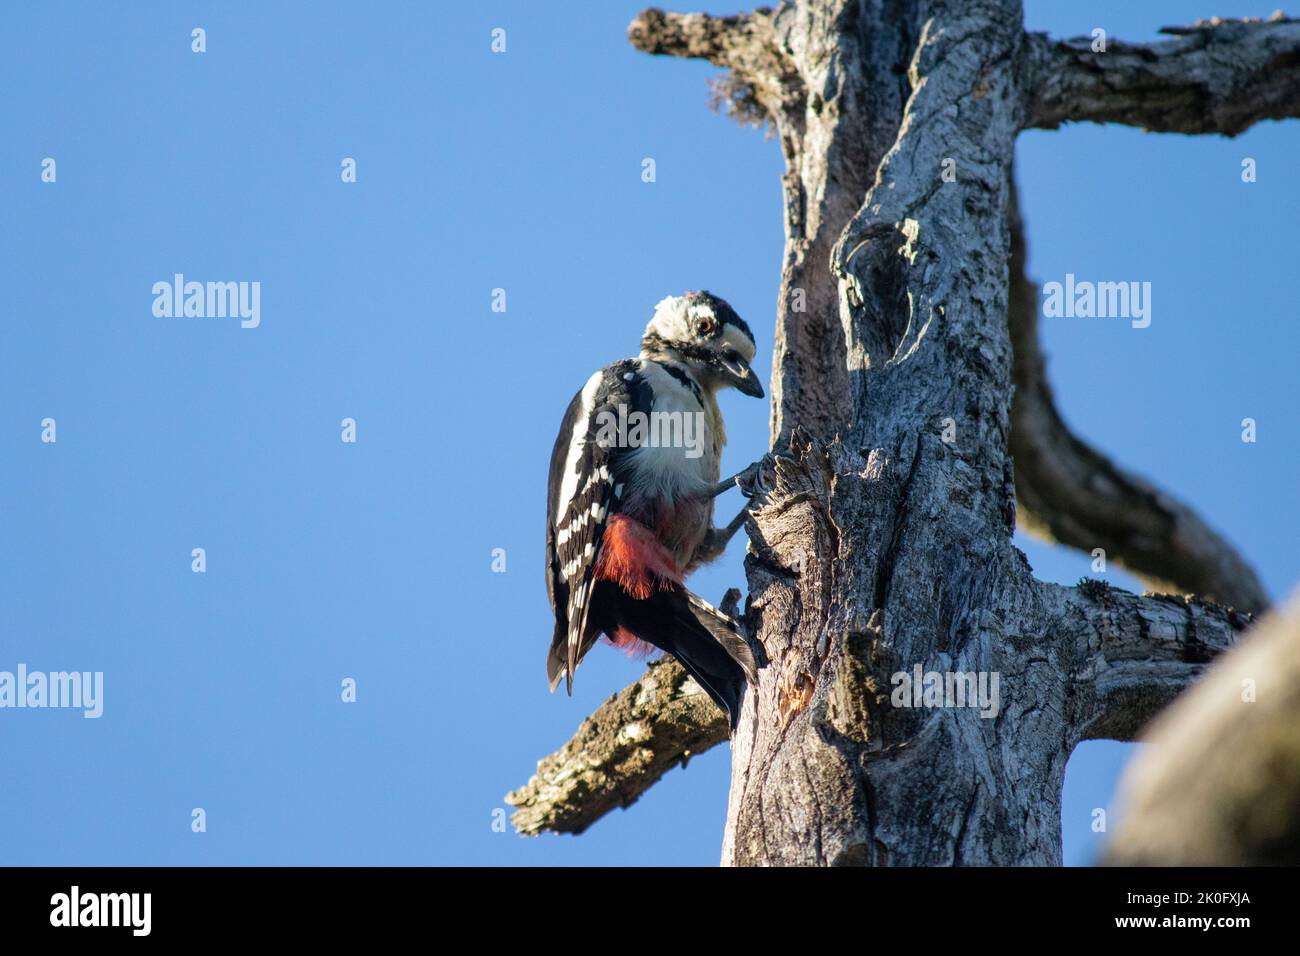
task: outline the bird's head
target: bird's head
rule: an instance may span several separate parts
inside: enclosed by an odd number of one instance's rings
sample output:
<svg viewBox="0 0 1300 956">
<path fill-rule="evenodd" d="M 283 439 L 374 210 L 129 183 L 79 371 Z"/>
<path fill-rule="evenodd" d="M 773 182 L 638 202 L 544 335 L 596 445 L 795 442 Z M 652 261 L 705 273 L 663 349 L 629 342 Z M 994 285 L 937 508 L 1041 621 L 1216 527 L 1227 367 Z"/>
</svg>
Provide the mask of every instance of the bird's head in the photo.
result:
<svg viewBox="0 0 1300 956">
<path fill-rule="evenodd" d="M 764 393 L 761 382 L 751 367 L 755 352 L 755 342 L 748 326 L 726 301 L 705 290 L 666 298 L 659 302 L 643 336 L 640 350 L 643 359 L 675 362 L 685 366 L 700 385 L 711 390 L 732 385 L 745 395 L 762 398 Z"/>
</svg>

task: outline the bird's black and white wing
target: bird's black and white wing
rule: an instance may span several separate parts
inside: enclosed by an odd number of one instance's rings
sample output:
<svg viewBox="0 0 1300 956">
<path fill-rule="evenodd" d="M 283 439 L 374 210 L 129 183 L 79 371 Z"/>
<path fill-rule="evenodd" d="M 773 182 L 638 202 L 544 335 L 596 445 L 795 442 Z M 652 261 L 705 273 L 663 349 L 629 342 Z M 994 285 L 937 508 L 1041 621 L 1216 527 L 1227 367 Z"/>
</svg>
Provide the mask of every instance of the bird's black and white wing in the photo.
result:
<svg viewBox="0 0 1300 956">
<path fill-rule="evenodd" d="M 594 638 L 587 634 L 587 615 L 595 584 L 593 572 L 600 553 L 603 533 L 610 516 L 619 510 L 627 451 L 619 442 L 597 440 L 610 435 L 606 423 L 618 421 L 633 411 L 649 412 L 652 399 L 633 359 L 613 364 L 592 376 L 568 407 L 552 455 L 549 478 L 546 550 L 548 595 L 556 623 L 547 663 L 549 687 L 554 690 L 563 674 L 570 694 L 574 670 Z"/>
</svg>

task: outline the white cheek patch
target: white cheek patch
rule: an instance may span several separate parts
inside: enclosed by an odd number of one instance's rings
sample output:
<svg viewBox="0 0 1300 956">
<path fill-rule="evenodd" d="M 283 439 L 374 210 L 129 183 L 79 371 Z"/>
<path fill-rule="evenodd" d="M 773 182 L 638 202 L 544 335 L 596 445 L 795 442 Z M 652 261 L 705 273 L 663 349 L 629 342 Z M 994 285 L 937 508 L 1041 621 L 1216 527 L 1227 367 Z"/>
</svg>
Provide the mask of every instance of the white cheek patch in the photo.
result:
<svg viewBox="0 0 1300 956">
<path fill-rule="evenodd" d="M 755 345 L 740 330 L 731 325 L 727 325 L 723 327 L 721 338 L 724 347 L 730 347 L 740 354 L 748 362 L 752 362 L 755 354 Z"/>
</svg>

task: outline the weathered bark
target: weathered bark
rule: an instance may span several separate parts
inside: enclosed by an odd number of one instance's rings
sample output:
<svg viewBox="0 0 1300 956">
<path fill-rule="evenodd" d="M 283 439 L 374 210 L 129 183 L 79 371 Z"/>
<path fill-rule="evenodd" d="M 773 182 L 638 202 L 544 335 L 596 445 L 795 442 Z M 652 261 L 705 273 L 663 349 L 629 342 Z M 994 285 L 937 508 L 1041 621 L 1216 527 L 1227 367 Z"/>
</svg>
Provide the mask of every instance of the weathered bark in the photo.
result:
<svg viewBox="0 0 1300 956">
<path fill-rule="evenodd" d="M 666 772 L 727 738 L 727 718 L 672 658 L 650 664 L 644 676 L 610 699 L 583 723 L 567 746 L 538 763 L 537 772 L 525 786 L 507 795 L 506 802 L 517 808 L 512 821 L 521 834 L 531 835 L 546 831 L 579 834 L 611 809 L 629 806 Z"/>
<path fill-rule="evenodd" d="M 1263 620 L 1244 644 L 1216 662 L 1202 682 L 1157 719 L 1146 738 L 1149 742 L 1121 782 L 1121 821 L 1109 846 L 1106 862 L 1131 865 L 1300 865 L 1300 597 L 1298 593 L 1284 610 Z"/>
<path fill-rule="evenodd" d="M 1054 619 L 1075 638 L 1074 659 L 1064 672 L 1071 690 L 1070 711 L 1067 715 L 1071 746 L 1085 739 L 1134 740 L 1151 715 L 1158 712 L 1199 676 L 1205 664 L 1230 648 L 1252 619 L 1232 609 L 1191 598 L 1148 594 L 1141 598 L 1091 579 L 1074 588 L 1040 585 L 1048 593 L 1054 592 L 1058 603 L 1053 610 Z"/>
<path fill-rule="evenodd" d="M 1032 92 L 1027 126 L 1053 128 L 1066 121 L 1115 122 L 1161 132 L 1238 134 L 1260 120 L 1300 117 L 1300 21 L 1284 18 L 1279 12 L 1267 21 L 1214 19 L 1186 27 L 1164 29 L 1178 38 L 1150 45 L 1108 41 L 1104 52 L 1093 52 L 1091 38 L 1054 42 L 1039 33 L 1027 37 L 1032 76 L 1028 89 Z"/>
<path fill-rule="evenodd" d="M 808 0 L 725 19 L 647 11 L 630 28 L 632 43 L 649 52 L 706 58 L 730 69 L 729 94 L 773 123 L 783 147 L 786 248 L 774 351 L 773 452 L 749 526 L 747 623 L 769 658 L 733 740 L 733 776 L 722 862 L 730 864 L 1059 864 L 1060 794 L 1066 761 L 1077 741 L 1097 736 L 1129 739 L 1248 625 L 1248 615 L 1195 598 L 1131 595 L 1088 581 L 1073 589 L 1037 582 L 1011 539 L 1016 517 L 1012 454 L 1013 354 L 1008 315 L 1012 244 L 1010 167 L 1015 137 L 1027 125 L 1086 119 L 1146 120 L 1139 107 L 1097 111 L 1103 92 L 1077 76 L 1045 91 L 1044 63 L 1066 55 L 1042 38 L 1024 35 L 1019 0 Z M 1182 585 L 1206 580 L 1210 593 L 1254 607 L 1263 597 L 1245 565 L 1187 509 L 1148 489 L 1151 513 L 1176 516 L 1159 530 L 1181 549 L 1177 566 L 1153 566 L 1152 576 Z M 997 714 L 966 706 L 906 707 L 894 696 L 897 675 L 930 672 L 998 676 Z M 1259 95 L 1258 76 L 1248 69 L 1234 85 L 1212 80 L 1214 122 L 1230 133 L 1253 119 L 1286 114 L 1277 96 L 1255 109 L 1233 97 Z M 1170 58 L 1193 70 L 1221 63 L 1235 36 L 1251 51 L 1284 47 L 1291 33 L 1260 34 L 1229 25 L 1228 39 L 1200 38 L 1212 55 L 1198 60 L 1176 42 Z M 1048 509 L 1085 530 L 1069 544 L 1086 545 L 1098 496 L 1053 497 L 1046 481 L 1026 483 Z M 1143 515 L 1115 534 L 1117 551 L 1139 566 Z M 684 728 L 679 722 L 645 745 L 665 767 Z M 1187 85 L 1179 68 L 1171 65 L 1150 82 Z M 1120 90 L 1128 104 L 1138 100 L 1130 67 Z M 1088 58 L 1070 48 L 1071 69 L 1088 70 Z M 1051 397 L 1043 384 L 1037 416 L 1047 416 Z M 1087 483 L 1091 459 L 1067 477 Z"/>
</svg>

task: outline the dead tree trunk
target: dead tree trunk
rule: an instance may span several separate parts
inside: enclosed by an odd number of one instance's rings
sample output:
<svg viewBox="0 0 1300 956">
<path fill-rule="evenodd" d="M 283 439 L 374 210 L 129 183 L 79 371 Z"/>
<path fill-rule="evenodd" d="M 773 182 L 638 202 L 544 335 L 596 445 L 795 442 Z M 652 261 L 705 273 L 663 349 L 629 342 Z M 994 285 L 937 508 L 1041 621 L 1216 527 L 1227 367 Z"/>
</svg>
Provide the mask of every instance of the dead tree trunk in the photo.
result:
<svg viewBox="0 0 1300 956">
<path fill-rule="evenodd" d="M 786 248 L 776 330 L 770 496 L 752 513 L 745 619 L 770 659 L 736 733 L 724 864 L 1060 864 L 1060 796 L 1066 762 L 1075 744 L 1088 738 L 1128 739 L 1235 639 L 1267 599 L 1250 568 L 1184 505 L 1121 470 L 1070 434 L 1055 411 L 1037 351 L 1036 290 L 1025 278 L 1011 166 L 1018 131 L 1076 120 L 1130 123 L 1150 129 L 1236 134 L 1257 120 L 1300 114 L 1300 22 L 1208 22 L 1151 46 L 1054 41 L 1024 32 L 1019 0 L 806 0 L 731 18 L 646 11 L 630 26 L 630 41 L 646 52 L 704 58 L 731 71 L 721 86 L 735 112 L 772 122 L 783 148 Z M 530 784 L 510 795 L 521 831 L 579 831 L 607 809 L 630 803 L 687 750 L 725 738 L 720 725 L 693 737 L 680 726 L 701 710 L 683 705 L 695 688 L 670 666 L 649 673 L 585 724 L 586 742 L 545 759 Z M 1140 597 L 1089 581 L 1074 589 L 1038 582 L 1011 541 L 1018 496 L 1024 524 L 1079 548 L 1101 547 L 1152 584 L 1200 595 Z M 895 674 L 997 674 L 1000 703 L 995 717 L 970 707 L 895 707 Z M 618 714 L 657 695 L 671 701 L 625 718 Z"/>
</svg>

